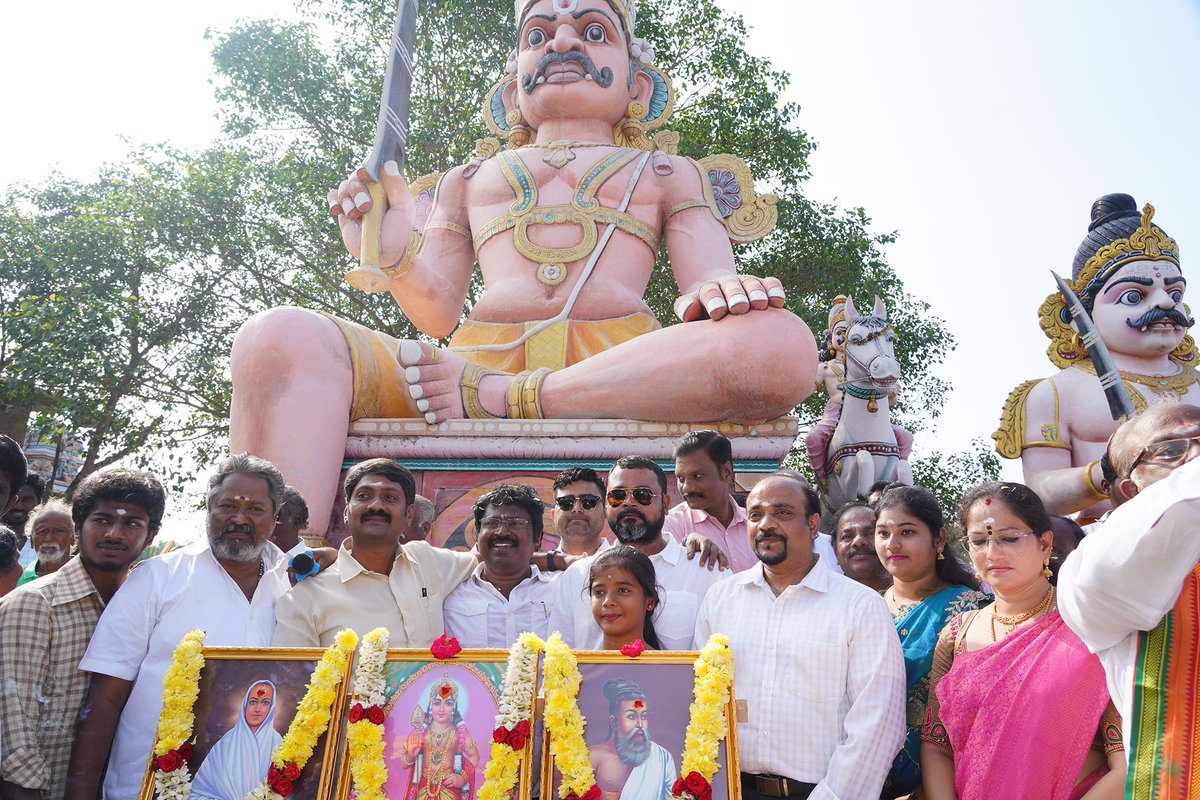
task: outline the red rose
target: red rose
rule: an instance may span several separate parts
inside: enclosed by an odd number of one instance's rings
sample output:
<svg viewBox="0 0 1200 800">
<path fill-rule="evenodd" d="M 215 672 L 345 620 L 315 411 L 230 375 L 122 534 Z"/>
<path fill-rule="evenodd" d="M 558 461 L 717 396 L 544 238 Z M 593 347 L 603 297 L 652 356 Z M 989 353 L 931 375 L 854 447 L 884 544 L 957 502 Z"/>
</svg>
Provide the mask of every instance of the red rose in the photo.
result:
<svg viewBox="0 0 1200 800">
<path fill-rule="evenodd" d="M 600 800 L 601 792 L 597 784 L 593 784 L 582 796 L 579 800 Z"/>
<path fill-rule="evenodd" d="M 526 737 L 523 735 L 514 731 L 508 742 L 514 751 L 519 751 L 524 749 L 526 742 Z"/>
<path fill-rule="evenodd" d="M 510 735 L 510 731 L 506 728 L 502 726 L 498 726 L 493 732 L 493 741 L 499 743 L 508 743 Z"/>
<path fill-rule="evenodd" d="M 435 639 L 430 649 L 432 654 L 439 659 L 446 659 L 451 658 L 456 654 L 462 650 L 458 640 L 443 633 L 442 635 Z"/>
<path fill-rule="evenodd" d="M 175 750 L 171 750 L 159 758 L 159 770 L 163 772 L 171 772 L 180 768 L 183 764 L 183 760 L 179 753 Z"/>
<path fill-rule="evenodd" d="M 273 791 L 282 796 L 288 796 L 293 790 L 293 782 L 285 778 L 281 778 L 269 786 Z"/>
<path fill-rule="evenodd" d="M 620 652 L 624 655 L 630 657 L 637 657 L 643 652 L 645 645 L 641 639 L 637 639 L 621 647 Z"/>
<path fill-rule="evenodd" d="M 369 721 L 374 724 L 381 725 L 384 723 L 385 715 L 382 709 L 378 705 L 374 705 L 366 709 L 366 715 Z"/>
<path fill-rule="evenodd" d="M 364 709 L 362 703 L 356 703 L 350 708 L 348 717 L 351 724 L 359 721 L 364 717 Z"/>
<path fill-rule="evenodd" d="M 193 754 L 193 745 L 189 742 L 184 742 L 177 750 L 183 759 L 190 760 Z"/>
<path fill-rule="evenodd" d="M 280 778 L 281 774 L 278 768 L 272 763 L 269 767 L 267 775 L 267 780 L 268 784 L 272 784 Z"/>
<path fill-rule="evenodd" d="M 711 797 L 711 785 L 702 775 L 695 771 L 691 771 L 684 779 L 686 788 L 699 800 L 706 800 L 706 798 Z"/>
<path fill-rule="evenodd" d="M 517 724 L 514 729 L 515 732 L 519 733 L 523 736 L 528 737 L 530 734 L 531 725 L 529 719 L 522 719 Z"/>
<path fill-rule="evenodd" d="M 295 762 L 287 762 L 282 771 L 283 777 L 290 781 L 294 781 L 298 779 L 300 775 L 300 769 Z"/>
</svg>

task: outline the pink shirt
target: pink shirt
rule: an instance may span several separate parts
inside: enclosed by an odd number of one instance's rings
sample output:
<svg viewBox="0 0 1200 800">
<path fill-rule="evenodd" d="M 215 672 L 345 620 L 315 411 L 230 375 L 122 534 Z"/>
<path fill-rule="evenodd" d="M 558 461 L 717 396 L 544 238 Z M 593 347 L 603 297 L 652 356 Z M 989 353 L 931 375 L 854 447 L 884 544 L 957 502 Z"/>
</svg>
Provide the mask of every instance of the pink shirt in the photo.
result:
<svg viewBox="0 0 1200 800">
<path fill-rule="evenodd" d="M 664 530 L 681 543 L 689 533 L 696 532 L 715 542 L 728 556 L 731 570 L 738 573 L 759 563 L 747 537 L 747 518 L 745 510 L 730 496 L 727 501 L 734 507 L 734 515 L 729 526 L 725 526 L 716 518 L 704 511 L 690 508 L 684 501 L 670 510 L 664 522 Z"/>
</svg>

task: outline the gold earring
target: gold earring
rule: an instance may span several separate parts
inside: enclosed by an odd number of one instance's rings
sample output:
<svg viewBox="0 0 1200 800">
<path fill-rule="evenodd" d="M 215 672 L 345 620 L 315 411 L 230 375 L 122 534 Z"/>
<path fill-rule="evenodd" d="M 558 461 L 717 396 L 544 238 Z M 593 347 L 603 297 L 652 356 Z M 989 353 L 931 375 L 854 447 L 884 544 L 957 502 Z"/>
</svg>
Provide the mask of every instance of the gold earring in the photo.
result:
<svg viewBox="0 0 1200 800">
<path fill-rule="evenodd" d="M 1049 563 L 1050 559 L 1047 557 L 1044 564 L 1044 568 L 1042 572 L 1042 575 L 1047 578 L 1052 577 L 1053 573 L 1049 567 Z"/>
<path fill-rule="evenodd" d="M 943 548 L 939 547 L 937 551 L 937 560 L 945 560 L 945 558 L 943 552 Z"/>
</svg>

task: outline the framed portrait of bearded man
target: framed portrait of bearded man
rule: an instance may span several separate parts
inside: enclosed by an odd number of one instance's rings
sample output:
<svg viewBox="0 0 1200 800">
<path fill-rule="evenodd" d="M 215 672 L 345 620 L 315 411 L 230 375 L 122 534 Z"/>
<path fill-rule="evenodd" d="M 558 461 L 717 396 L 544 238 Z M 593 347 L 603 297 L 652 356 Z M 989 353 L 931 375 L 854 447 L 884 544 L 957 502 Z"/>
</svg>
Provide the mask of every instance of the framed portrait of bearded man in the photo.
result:
<svg viewBox="0 0 1200 800">
<path fill-rule="evenodd" d="M 488 765 L 509 655 L 507 650 L 477 649 L 462 650 L 451 659 L 434 659 L 429 649 L 391 649 L 384 664 L 383 719 L 382 795 L 390 800 L 476 800 Z M 532 795 L 533 736 L 521 748 L 523 756 L 511 798 L 526 800 Z M 344 764 L 335 796 L 338 800 L 349 800 L 354 797 L 350 765 L 353 757 L 344 743 L 340 763 Z M 347 722 L 354 720 L 353 707 L 347 709 Z M 528 702 L 532 705 L 537 685 L 533 685 Z"/>
<path fill-rule="evenodd" d="M 315 670 L 325 651 L 319 648 L 261 648 L 205 647 L 193 709 L 194 721 L 182 765 L 188 768 L 176 774 L 190 776 L 190 799 L 195 800 L 243 800 L 269 778 L 273 758 L 297 714 Z M 345 678 L 333 689 L 329 728 L 318 737 L 308 762 L 289 778 L 289 800 L 327 800 L 336 784 L 336 749 L 348 688 Z M 155 786 L 155 758 L 150 758 L 138 799 L 153 800 L 159 796 Z"/>
<path fill-rule="evenodd" d="M 608 651 L 576 651 L 581 682 L 576 703 L 584 719 L 584 739 L 601 800 L 671 800 L 674 784 L 680 776 L 695 681 L 694 666 L 698 653 L 685 651 L 643 652 L 635 658 Z M 718 746 L 717 769 L 711 781 L 711 800 L 740 800 L 733 701 L 725 701 L 725 731 Z M 543 736 L 541 798 L 557 798 L 562 776 L 552 758 L 549 736 Z"/>
</svg>

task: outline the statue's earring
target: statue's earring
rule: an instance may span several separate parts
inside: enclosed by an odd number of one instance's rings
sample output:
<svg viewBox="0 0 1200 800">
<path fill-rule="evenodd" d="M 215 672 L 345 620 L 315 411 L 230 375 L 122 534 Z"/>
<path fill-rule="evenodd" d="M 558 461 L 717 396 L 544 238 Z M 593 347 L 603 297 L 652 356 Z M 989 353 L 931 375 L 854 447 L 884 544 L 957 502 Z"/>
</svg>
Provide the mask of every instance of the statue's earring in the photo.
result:
<svg viewBox="0 0 1200 800">
<path fill-rule="evenodd" d="M 648 108 L 645 104 L 638 100 L 634 100 L 629 103 L 627 108 L 626 117 L 637 122 L 642 122 L 648 116 L 649 112 Z"/>
<path fill-rule="evenodd" d="M 507 138 L 509 147 L 515 149 L 529 144 L 533 137 L 533 132 L 524 119 L 519 108 L 514 108 L 506 113 L 506 122 L 508 126 Z"/>
</svg>

